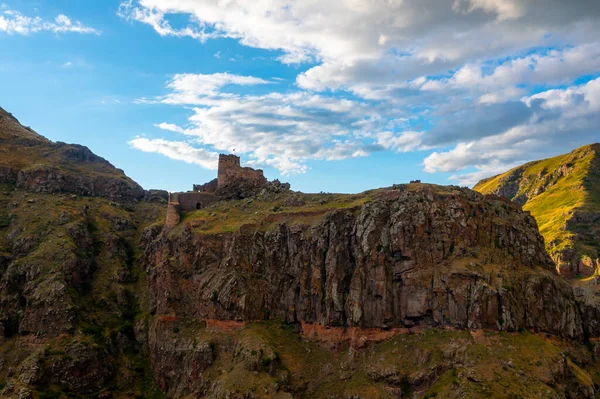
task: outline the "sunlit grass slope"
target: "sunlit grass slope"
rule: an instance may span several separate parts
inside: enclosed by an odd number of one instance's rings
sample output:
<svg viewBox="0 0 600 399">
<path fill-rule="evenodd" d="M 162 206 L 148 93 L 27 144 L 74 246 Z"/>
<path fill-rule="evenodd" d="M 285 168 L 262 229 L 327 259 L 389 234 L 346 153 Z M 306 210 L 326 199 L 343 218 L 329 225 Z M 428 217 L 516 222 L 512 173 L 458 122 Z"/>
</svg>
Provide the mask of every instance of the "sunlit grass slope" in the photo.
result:
<svg viewBox="0 0 600 399">
<path fill-rule="evenodd" d="M 483 180 L 474 187 L 475 190 L 485 194 L 493 193 L 505 195 L 518 202 L 524 203 L 523 208 L 529 211 L 536 218 L 541 232 L 545 239 L 547 249 L 551 254 L 570 248 L 593 258 L 598 258 L 599 243 L 580 238 L 577 231 L 581 226 L 575 221 L 570 221 L 576 212 L 591 213 L 600 213 L 600 144 L 593 144 L 576 149 L 570 153 L 547 159 L 528 163 L 491 178 Z"/>
</svg>

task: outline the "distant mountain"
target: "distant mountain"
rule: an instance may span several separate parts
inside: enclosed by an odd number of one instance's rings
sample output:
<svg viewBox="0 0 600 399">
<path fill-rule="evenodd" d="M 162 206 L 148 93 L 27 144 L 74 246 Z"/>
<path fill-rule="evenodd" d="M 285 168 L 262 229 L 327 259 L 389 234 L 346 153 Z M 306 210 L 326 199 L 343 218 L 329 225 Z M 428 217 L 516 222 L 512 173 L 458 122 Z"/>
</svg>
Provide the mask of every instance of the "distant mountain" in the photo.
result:
<svg viewBox="0 0 600 399">
<path fill-rule="evenodd" d="M 85 146 L 50 141 L 29 128 L 24 126 L 11 114 L 0 108 L 0 183 L 15 184 L 18 188 L 41 193 L 51 193 L 66 192 L 79 195 L 104 197 L 117 201 L 131 201 L 143 198 L 145 194 L 143 189 L 131 179 L 126 176 L 122 170 L 116 168 L 104 159 L 94 154 Z"/>
<path fill-rule="evenodd" d="M 546 248 L 556 263 L 559 273 L 566 276 L 592 275 L 600 266 L 600 144 L 591 144 L 579 148 L 569 153 L 552 158 L 531 162 L 510 170 L 502 174 L 480 181 L 473 189 L 484 194 L 496 194 L 504 196 L 520 204 L 535 217 L 546 242 Z"/>
</svg>

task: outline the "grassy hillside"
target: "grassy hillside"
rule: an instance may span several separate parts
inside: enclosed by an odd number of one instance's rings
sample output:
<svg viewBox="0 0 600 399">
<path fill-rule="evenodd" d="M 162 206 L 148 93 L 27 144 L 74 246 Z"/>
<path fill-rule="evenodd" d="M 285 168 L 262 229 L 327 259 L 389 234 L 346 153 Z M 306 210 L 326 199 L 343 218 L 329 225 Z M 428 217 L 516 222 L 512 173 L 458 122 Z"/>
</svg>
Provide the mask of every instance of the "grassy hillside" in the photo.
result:
<svg viewBox="0 0 600 399">
<path fill-rule="evenodd" d="M 280 222 L 291 224 L 303 224 L 310 225 L 320 220 L 333 210 L 342 209 L 359 210 L 362 205 L 377 199 L 381 199 L 393 194 L 393 190 L 383 188 L 355 194 L 324 193 L 312 194 L 290 191 L 286 191 L 271 193 L 263 193 L 249 199 L 233 200 L 225 200 L 208 206 L 202 209 L 185 213 L 179 226 L 174 229 L 175 234 L 186 224 L 191 225 L 198 234 L 210 234 L 237 231 L 243 226 L 252 226 L 262 230 L 266 230 Z M 463 194 L 457 186 L 441 186 L 429 184 L 412 183 L 412 184 L 399 185 L 395 187 L 413 191 L 425 190 L 437 195 L 450 197 Z"/>
<path fill-rule="evenodd" d="M 139 228 L 163 219 L 164 204 L 141 203 L 133 207 L 118 204 L 107 199 L 63 194 L 33 193 L 17 189 L 14 185 L 0 184 L 0 226 L 0 360 L 0 397 L 11 397 L 22 389 L 40 398 L 60 398 L 61 392 L 118 391 L 117 397 L 151 397 L 156 390 L 147 360 L 133 339 L 133 325 L 143 316 L 145 276 L 135 262 Z M 25 379 L 21 371 L 13 374 L 18 367 L 40 369 Z"/>
<path fill-rule="evenodd" d="M 524 209 L 530 211 L 537 221 L 541 232 L 545 239 L 547 249 L 555 260 L 575 266 L 579 262 L 592 262 L 600 256 L 600 244 L 594 221 L 600 214 L 600 144 L 592 144 L 577 149 L 567 154 L 543 160 L 528 163 L 491 178 L 483 180 L 473 188 L 477 191 L 486 194 L 492 193 L 502 195 L 522 204 Z"/>
<path fill-rule="evenodd" d="M 100 196 L 122 200 L 131 200 L 143 198 L 144 192 L 140 186 L 124 174 L 122 170 L 116 168 L 107 161 L 91 152 L 88 148 L 83 146 L 50 141 L 29 128 L 24 126 L 11 114 L 0 108 L 0 183 L 16 184 L 20 188 L 25 188 L 30 191 L 49 192 L 70 192 L 83 195 Z"/>
</svg>

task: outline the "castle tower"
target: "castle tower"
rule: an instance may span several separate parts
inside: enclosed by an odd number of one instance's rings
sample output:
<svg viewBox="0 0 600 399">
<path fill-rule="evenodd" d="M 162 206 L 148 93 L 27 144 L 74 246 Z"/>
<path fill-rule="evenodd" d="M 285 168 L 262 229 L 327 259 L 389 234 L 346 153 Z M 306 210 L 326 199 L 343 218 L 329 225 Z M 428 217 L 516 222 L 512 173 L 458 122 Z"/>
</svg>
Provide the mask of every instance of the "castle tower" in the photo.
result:
<svg viewBox="0 0 600 399">
<path fill-rule="evenodd" d="M 254 194 L 267 185 L 267 181 L 261 169 L 254 169 L 250 167 L 241 167 L 240 161 L 240 157 L 232 154 L 220 154 L 219 158 L 217 179 L 214 179 L 209 182 L 202 185 L 193 185 L 193 192 L 186 192 L 170 193 L 167 208 L 166 226 L 170 228 L 175 226 L 180 222 L 181 218 L 180 213 L 193 211 L 201 209 L 212 203 L 224 199 L 229 199 L 246 196 Z M 219 188 L 225 188 L 220 193 Z"/>
<path fill-rule="evenodd" d="M 217 186 L 221 187 L 225 185 L 227 181 L 227 177 L 230 175 L 234 175 L 236 171 L 241 168 L 240 163 L 240 157 L 232 154 L 219 154 L 218 169 L 218 181 Z"/>
</svg>

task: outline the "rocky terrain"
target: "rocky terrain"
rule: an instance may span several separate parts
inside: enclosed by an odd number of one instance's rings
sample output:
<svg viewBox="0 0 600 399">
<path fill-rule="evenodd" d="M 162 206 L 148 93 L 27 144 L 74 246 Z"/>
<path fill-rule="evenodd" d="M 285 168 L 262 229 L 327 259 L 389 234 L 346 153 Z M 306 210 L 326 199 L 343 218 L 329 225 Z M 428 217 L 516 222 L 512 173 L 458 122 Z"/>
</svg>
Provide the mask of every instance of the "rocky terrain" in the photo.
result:
<svg viewBox="0 0 600 399">
<path fill-rule="evenodd" d="M 52 142 L 19 124 L 10 114 L 0 112 L 0 394 L 3 398 L 342 398 L 503 397 L 595 398 L 600 382 L 599 346 L 600 329 L 595 278 L 577 287 L 558 276 L 533 217 L 518 205 L 496 195 L 483 195 L 468 189 L 420 184 L 399 185 L 354 195 L 296 193 L 290 190 L 266 189 L 249 198 L 222 201 L 184 215 L 177 227 L 165 228 L 166 192 L 144 190 L 111 165 L 84 147 Z"/>
<path fill-rule="evenodd" d="M 10 114 L 0 110 L 0 245 L 0 396 L 21 398 L 38 397 L 60 397 L 62 392 L 96 397 L 101 391 L 120 391 L 124 397 L 149 396 L 154 392 L 160 392 L 153 379 L 146 356 L 135 338 L 134 328 L 135 316 L 143 309 L 144 275 L 136 264 L 136 248 L 140 229 L 162 217 L 166 199 L 166 192 L 144 190 L 120 171 L 85 147 L 51 142 L 19 124 Z"/>
<path fill-rule="evenodd" d="M 600 336 L 595 308 L 586 295 L 576 297 L 568 283 L 554 274 L 554 264 L 546 253 L 534 219 L 515 204 L 496 196 L 484 196 L 468 189 L 417 184 L 409 184 L 353 196 L 286 194 L 270 195 L 252 200 L 228 201 L 187 215 L 182 224 L 170 230 L 156 224 L 145 230 L 141 239 L 148 284 L 149 310 L 154 316 L 149 342 L 151 347 L 165 346 L 167 336 L 176 328 L 185 348 L 189 348 L 191 336 L 197 337 L 197 330 L 174 326 L 211 322 L 226 329 L 241 328 L 250 322 L 277 320 L 294 328 L 306 339 L 353 346 L 386 340 L 395 335 L 438 329 L 518 332 L 522 331 L 543 332 L 567 340 L 582 342 Z M 182 392 L 206 396 L 215 390 L 205 379 L 182 378 L 171 372 L 182 360 L 166 353 L 181 353 L 176 345 L 153 360 L 152 365 L 163 389 L 176 396 Z M 211 368 L 214 360 L 204 341 L 196 338 L 201 359 L 192 369 Z M 428 383 L 407 385 L 406 390 L 425 390 L 438 378 L 437 374 Z M 402 376 L 394 382 L 383 383 L 384 389 L 402 391 Z M 270 358 L 281 350 L 268 345 L 263 351 Z M 319 387 L 307 396 L 318 395 Z M 253 215 L 244 220 L 239 214 Z"/>
<path fill-rule="evenodd" d="M 531 162 L 502 174 L 479 182 L 473 189 L 485 194 L 493 193 L 504 196 L 520 204 L 536 218 L 546 242 L 546 248 L 556 263 L 558 272 L 565 277 L 588 276 L 595 274 L 600 266 L 600 143 L 579 148 L 567 154 L 544 160 Z"/>
</svg>

